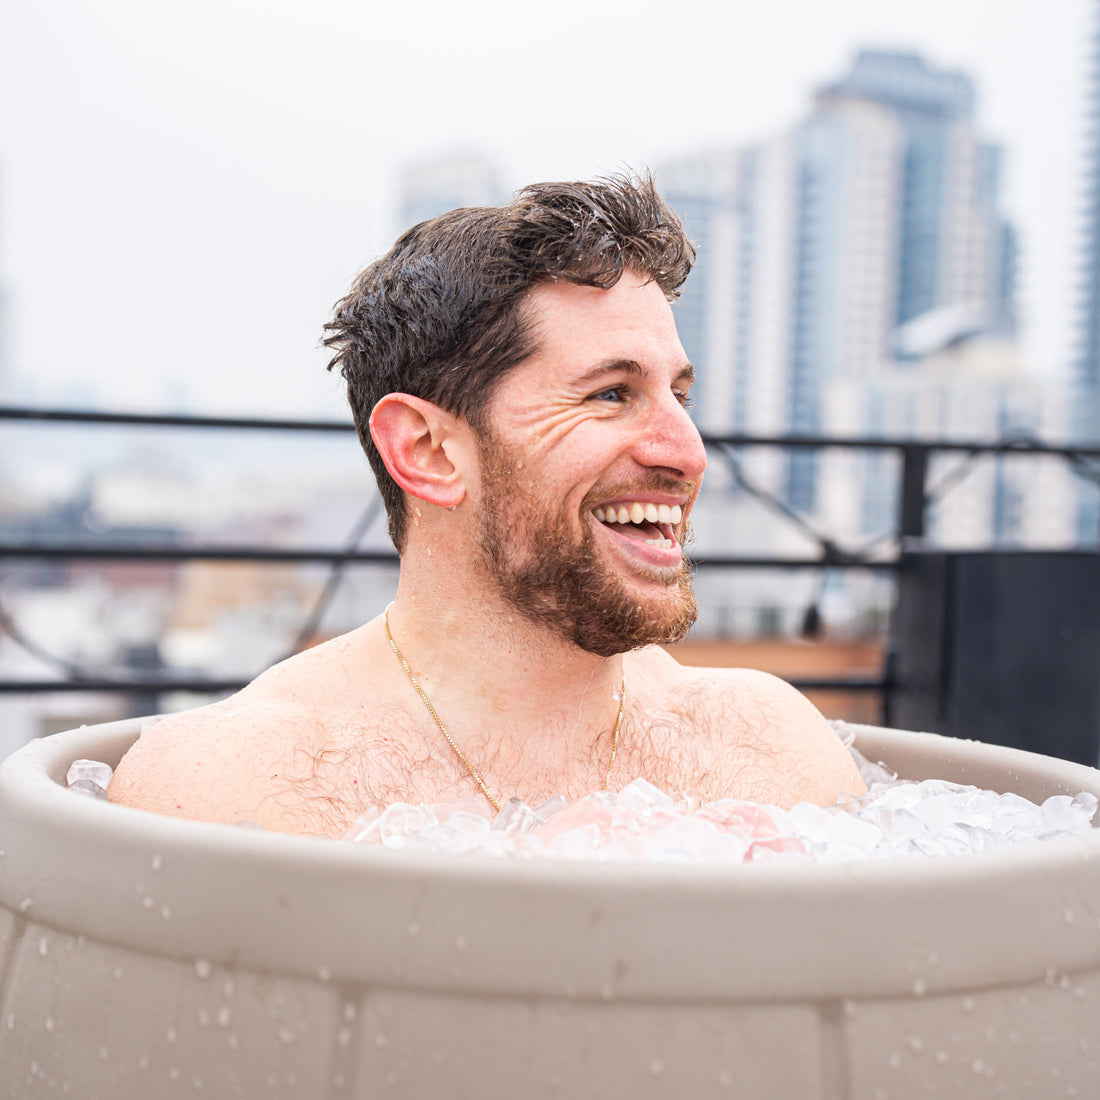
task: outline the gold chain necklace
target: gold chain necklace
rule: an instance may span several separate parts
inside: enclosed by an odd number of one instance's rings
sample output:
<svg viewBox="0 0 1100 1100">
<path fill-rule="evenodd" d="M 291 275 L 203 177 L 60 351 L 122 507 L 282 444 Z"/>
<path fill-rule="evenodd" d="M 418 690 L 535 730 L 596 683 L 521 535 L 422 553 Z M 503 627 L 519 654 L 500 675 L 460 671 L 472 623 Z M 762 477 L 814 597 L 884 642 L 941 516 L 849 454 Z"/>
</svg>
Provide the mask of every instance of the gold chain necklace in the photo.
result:
<svg viewBox="0 0 1100 1100">
<path fill-rule="evenodd" d="M 384 627 L 388 642 L 403 668 L 410 682 L 424 704 L 432 718 L 483 795 L 498 814 L 501 809 L 499 803 L 492 797 L 485 783 L 451 735 L 425 692 L 418 682 L 392 635 L 388 621 L 388 613 L 392 606 L 392 602 L 384 611 Z M 617 754 L 618 743 L 625 705 L 625 670 L 618 690 L 619 706 L 613 734 L 611 754 L 602 787 L 604 791 L 608 790 L 610 777 Z"/>
</svg>

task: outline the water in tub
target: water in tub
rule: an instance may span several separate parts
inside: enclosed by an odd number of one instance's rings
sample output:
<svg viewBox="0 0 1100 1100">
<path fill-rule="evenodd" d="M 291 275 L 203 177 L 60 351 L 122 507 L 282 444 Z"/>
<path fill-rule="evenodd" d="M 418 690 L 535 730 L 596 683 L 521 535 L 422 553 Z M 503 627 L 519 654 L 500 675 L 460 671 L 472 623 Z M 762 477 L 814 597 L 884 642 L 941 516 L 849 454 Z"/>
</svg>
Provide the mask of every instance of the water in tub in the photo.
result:
<svg viewBox="0 0 1100 1100">
<path fill-rule="evenodd" d="M 835 723 L 854 756 L 869 790 L 860 799 L 825 808 L 804 803 L 787 810 L 728 798 L 708 803 L 662 791 L 638 778 L 618 792 L 597 792 L 570 803 L 560 794 L 533 808 L 513 798 L 493 817 L 479 800 L 433 806 L 398 803 L 362 816 L 346 831 L 343 840 L 398 849 L 527 858 L 746 862 L 775 861 L 825 862 L 958 854 L 1032 843 L 1089 832 L 1098 801 L 1092 794 L 1051 796 L 1039 806 L 1013 793 L 1003 794 L 939 780 L 902 781 L 855 751 L 843 723 Z M 69 788 L 90 797 L 105 798 L 112 771 L 105 763 L 76 761 L 68 772 Z"/>
</svg>

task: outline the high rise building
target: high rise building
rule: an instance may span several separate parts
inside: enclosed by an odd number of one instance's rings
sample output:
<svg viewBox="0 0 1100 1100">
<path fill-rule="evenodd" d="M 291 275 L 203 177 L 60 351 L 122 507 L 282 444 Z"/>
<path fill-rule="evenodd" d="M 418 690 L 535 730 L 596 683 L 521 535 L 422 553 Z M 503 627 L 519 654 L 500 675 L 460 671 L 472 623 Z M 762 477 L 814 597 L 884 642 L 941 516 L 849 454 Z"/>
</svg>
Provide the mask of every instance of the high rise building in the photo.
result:
<svg viewBox="0 0 1100 1100">
<path fill-rule="evenodd" d="M 974 89 L 968 76 L 935 69 L 915 53 L 863 51 L 847 74 L 819 90 L 813 109 L 792 131 L 750 149 L 699 156 L 663 168 L 660 183 L 699 246 L 699 268 L 691 275 L 678 316 L 682 339 L 700 374 L 700 425 L 710 431 L 818 433 L 828 429 L 829 392 L 838 384 L 869 380 L 905 361 L 912 363 L 952 342 L 986 333 L 1013 334 L 1014 237 L 999 209 L 1000 151 L 978 135 L 974 120 Z M 785 464 L 781 490 L 790 504 L 808 513 L 820 508 L 819 459 L 810 452 L 793 452 Z M 875 430 L 861 415 L 853 430 Z"/>
<path fill-rule="evenodd" d="M 1087 113 L 1086 156 L 1086 179 L 1083 269 L 1082 273 L 1081 330 L 1074 371 L 1074 433 L 1078 440 L 1091 443 L 1100 440 L 1100 2 L 1093 1 L 1094 26 L 1089 84 L 1090 109 Z"/>
</svg>

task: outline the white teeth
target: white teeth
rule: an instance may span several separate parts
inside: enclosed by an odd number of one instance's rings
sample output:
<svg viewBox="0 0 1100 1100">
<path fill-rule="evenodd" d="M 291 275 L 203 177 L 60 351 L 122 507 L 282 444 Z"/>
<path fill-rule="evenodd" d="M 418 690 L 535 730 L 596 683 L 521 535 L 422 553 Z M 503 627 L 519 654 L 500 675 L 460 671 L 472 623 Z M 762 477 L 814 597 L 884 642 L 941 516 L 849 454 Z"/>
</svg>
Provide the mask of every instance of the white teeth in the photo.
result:
<svg viewBox="0 0 1100 1100">
<path fill-rule="evenodd" d="M 668 549 L 672 548 L 673 544 L 671 540 L 662 538 L 656 539 L 646 540 L 647 544 L 659 548 Z"/>
<path fill-rule="evenodd" d="M 678 524 L 682 518 L 682 510 L 681 506 L 656 505 L 652 503 L 631 502 L 626 504 L 603 506 L 596 507 L 593 511 L 595 518 L 600 522 L 625 524 L 630 523 L 639 524 L 645 521 L 651 523 L 664 523 Z"/>
</svg>

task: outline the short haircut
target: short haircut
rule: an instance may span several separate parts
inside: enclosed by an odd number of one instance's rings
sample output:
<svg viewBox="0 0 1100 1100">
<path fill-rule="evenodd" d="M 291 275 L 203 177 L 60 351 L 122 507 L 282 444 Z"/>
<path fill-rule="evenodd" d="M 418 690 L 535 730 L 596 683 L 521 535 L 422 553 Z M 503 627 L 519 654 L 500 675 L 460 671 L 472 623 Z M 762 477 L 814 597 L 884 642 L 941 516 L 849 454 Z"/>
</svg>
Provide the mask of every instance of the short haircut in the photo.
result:
<svg viewBox="0 0 1100 1100">
<path fill-rule="evenodd" d="M 524 188 L 505 206 L 459 208 L 406 230 L 388 253 L 361 272 L 325 327 L 325 345 L 335 350 L 328 368 L 338 367 L 346 382 L 355 424 L 387 509 L 390 536 L 399 553 L 404 548 L 407 520 L 404 495 L 387 471 L 369 433 L 369 418 L 377 402 L 388 393 L 407 392 L 464 418 L 480 436 L 487 430 L 486 412 L 495 387 L 504 374 L 535 352 L 538 346 L 520 308 L 526 292 L 539 283 L 558 279 L 609 290 L 629 268 L 657 284 L 670 302 L 677 297 L 696 255 L 677 216 L 657 193 L 650 174 L 637 177 L 617 175 L 586 182 L 541 183 Z"/>
</svg>

